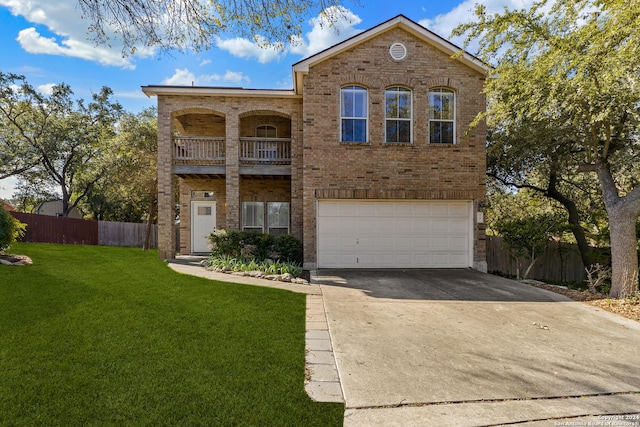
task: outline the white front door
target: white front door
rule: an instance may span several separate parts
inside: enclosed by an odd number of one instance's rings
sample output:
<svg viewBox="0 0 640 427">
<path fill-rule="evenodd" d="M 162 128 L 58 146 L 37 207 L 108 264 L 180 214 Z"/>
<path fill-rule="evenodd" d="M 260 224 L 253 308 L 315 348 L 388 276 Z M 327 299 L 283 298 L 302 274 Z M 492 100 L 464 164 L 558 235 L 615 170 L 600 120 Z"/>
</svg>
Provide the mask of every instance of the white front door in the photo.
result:
<svg viewBox="0 0 640 427">
<path fill-rule="evenodd" d="M 191 208 L 191 253 L 197 253 L 210 252 L 208 236 L 216 229 L 216 202 L 210 201 L 192 201 Z"/>
</svg>

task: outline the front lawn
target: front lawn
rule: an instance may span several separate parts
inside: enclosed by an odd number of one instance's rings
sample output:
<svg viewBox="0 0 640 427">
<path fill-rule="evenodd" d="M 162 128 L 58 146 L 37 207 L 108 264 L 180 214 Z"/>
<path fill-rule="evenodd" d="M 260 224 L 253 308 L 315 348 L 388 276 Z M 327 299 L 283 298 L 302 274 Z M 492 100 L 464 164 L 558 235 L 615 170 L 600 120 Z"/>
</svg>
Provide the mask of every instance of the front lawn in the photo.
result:
<svg viewBox="0 0 640 427">
<path fill-rule="evenodd" d="M 10 252 L 31 256 L 34 266 L 0 266 L 0 425 L 194 425 L 329 426 L 342 425 L 344 405 L 315 403 L 304 392 L 305 295 L 274 289 L 223 283 L 178 274 L 157 259 L 157 253 L 128 248 L 34 244 L 15 244 Z"/>
</svg>

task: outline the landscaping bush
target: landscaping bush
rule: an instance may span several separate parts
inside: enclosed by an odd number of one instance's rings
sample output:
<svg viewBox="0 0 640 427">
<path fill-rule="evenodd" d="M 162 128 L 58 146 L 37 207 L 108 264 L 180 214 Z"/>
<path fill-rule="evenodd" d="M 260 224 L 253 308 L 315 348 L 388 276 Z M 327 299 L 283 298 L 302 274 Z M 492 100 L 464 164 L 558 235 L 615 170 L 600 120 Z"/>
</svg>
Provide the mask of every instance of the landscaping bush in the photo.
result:
<svg viewBox="0 0 640 427">
<path fill-rule="evenodd" d="M 286 260 L 286 261 L 298 264 L 302 264 L 302 245 L 300 241 L 293 235 L 285 234 L 286 235 L 281 235 L 276 238 L 274 244 L 274 251 L 280 255 L 280 259 Z"/>
<path fill-rule="evenodd" d="M 297 278 L 302 272 L 302 246 L 299 240 L 291 235 L 281 235 L 276 238 L 269 234 L 238 230 L 228 230 L 220 229 L 209 235 L 209 240 L 212 245 L 211 257 L 205 262 L 205 266 L 228 271 L 261 271 L 268 274 L 284 274 L 289 273 Z"/>
<path fill-rule="evenodd" d="M 26 225 L 15 218 L 0 204 L 0 253 L 3 253 L 8 250 L 16 239 L 24 235 Z"/>
</svg>

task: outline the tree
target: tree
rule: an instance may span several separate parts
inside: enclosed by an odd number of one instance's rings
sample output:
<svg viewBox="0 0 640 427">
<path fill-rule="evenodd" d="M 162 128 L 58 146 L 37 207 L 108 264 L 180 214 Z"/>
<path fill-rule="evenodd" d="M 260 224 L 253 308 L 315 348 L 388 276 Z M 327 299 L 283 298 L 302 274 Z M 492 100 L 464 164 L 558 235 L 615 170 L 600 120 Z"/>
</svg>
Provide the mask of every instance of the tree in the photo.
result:
<svg viewBox="0 0 640 427">
<path fill-rule="evenodd" d="M 474 10 L 478 21 L 460 26 L 453 31 L 458 35 L 467 34 L 466 45 L 472 40 L 479 40 L 479 57 L 495 66 L 494 77 L 487 82 L 486 90 L 489 101 L 488 123 L 506 133 L 524 124 L 536 123 L 535 132 L 546 136 L 530 144 L 514 138 L 511 144 L 517 144 L 534 159 L 553 151 L 552 144 L 561 141 L 560 158 L 565 159 L 568 152 L 581 158 L 580 172 L 596 172 L 608 216 L 612 257 L 612 284 L 610 296 L 617 298 L 632 295 L 638 291 L 638 264 L 635 225 L 640 212 L 640 183 L 637 178 L 624 173 L 637 168 L 640 152 L 640 78 L 640 34 L 637 30 L 637 23 L 640 19 L 640 2 L 625 2 L 621 0 L 569 0 L 553 3 L 543 0 L 534 4 L 530 10 L 516 10 L 490 15 L 481 4 Z M 558 166 L 563 169 L 571 166 L 570 162 L 562 162 Z"/>
<path fill-rule="evenodd" d="M 123 40 L 123 55 L 133 54 L 139 48 L 158 47 L 166 51 L 177 48 L 192 48 L 199 50 L 208 48 L 215 44 L 216 38 L 224 33 L 231 33 L 250 37 L 264 45 L 271 44 L 282 45 L 283 42 L 295 40 L 301 33 L 301 24 L 310 14 L 320 12 L 325 20 L 330 25 L 345 14 L 345 9 L 339 6 L 342 2 L 338 0 L 275 0 L 267 2 L 260 0 L 213 0 L 209 1 L 191 0 L 176 1 L 172 0 L 77 0 L 84 17 L 90 21 L 89 31 L 95 42 L 101 44 L 110 44 L 110 31 Z"/>
<path fill-rule="evenodd" d="M 104 168 L 109 171 L 104 178 L 96 183 L 88 194 L 84 206 L 86 211 L 92 214 L 95 219 L 115 221 L 138 222 L 146 220 L 148 224 L 145 248 L 148 248 L 151 228 L 156 216 L 157 198 L 157 116 L 156 108 L 148 108 L 137 114 L 125 113 L 118 122 L 115 136 L 110 143 L 109 153 L 105 158 Z"/>
<path fill-rule="evenodd" d="M 1 139 L 9 140 L 30 156 L 23 162 L 32 164 L 18 174 L 27 188 L 40 188 L 49 190 L 53 186 L 60 191 L 65 216 L 87 195 L 96 182 L 106 174 L 106 169 L 99 166 L 108 149 L 107 145 L 114 132 L 114 126 L 121 112 L 121 106 L 110 99 L 112 93 L 109 88 L 103 87 L 100 92 L 92 95 L 92 102 L 86 105 L 82 99 L 73 101 L 73 93 L 68 85 L 62 84 L 53 86 L 51 95 L 43 95 L 26 82 L 24 76 L 0 73 L 0 116 L 4 126 L 0 129 Z"/>
</svg>

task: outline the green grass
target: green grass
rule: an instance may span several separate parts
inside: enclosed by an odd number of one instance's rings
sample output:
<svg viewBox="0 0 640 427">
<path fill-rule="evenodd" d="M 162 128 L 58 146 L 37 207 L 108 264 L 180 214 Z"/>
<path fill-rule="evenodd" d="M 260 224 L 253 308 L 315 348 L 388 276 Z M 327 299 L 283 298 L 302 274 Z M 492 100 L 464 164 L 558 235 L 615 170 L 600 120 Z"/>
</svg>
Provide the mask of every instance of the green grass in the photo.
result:
<svg viewBox="0 0 640 427">
<path fill-rule="evenodd" d="M 65 245 L 15 244 L 10 253 L 30 255 L 35 265 L 27 267 L 0 266 L 0 425 L 86 426 L 91 425 L 194 425 L 327 426 L 342 425 L 344 405 L 313 402 L 304 391 L 304 355 L 305 295 L 273 289 L 216 282 L 175 273 L 152 252 L 143 252 L 139 249 Z"/>
</svg>

